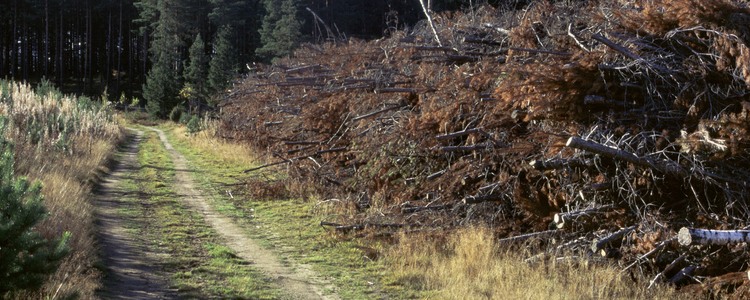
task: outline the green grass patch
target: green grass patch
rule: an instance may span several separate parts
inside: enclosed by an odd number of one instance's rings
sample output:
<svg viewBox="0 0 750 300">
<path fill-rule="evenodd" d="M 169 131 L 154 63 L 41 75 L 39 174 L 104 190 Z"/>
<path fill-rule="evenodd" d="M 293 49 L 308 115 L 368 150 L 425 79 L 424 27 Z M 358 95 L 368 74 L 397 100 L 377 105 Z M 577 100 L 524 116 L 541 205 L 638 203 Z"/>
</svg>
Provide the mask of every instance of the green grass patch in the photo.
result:
<svg viewBox="0 0 750 300">
<path fill-rule="evenodd" d="M 274 251 L 284 260 L 293 266 L 293 262 L 307 264 L 337 287 L 337 292 L 342 299 L 375 299 L 379 298 L 398 299 L 423 298 L 426 294 L 399 283 L 382 261 L 368 259 L 359 246 L 378 248 L 382 247 L 364 239 L 343 239 L 332 234 L 318 224 L 326 218 L 325 211 L 314 201 L 304 201 L 300 199 L 254 200 L 243 195 L 241 188 L 231 185 L 242 181 L 247 175 L 241 172 L 253 166 L 239 164 L 230 158 L 220 158 L 205 150 L 201 150 L 190 146 L 189 138 L 176 129 L 175 124 L 164 124 L 159 127 L 166 132 L 172 146 L 190 160 L 191 168 L 197 170 L 195 180 L 210 199 L 211 204 L 220 212 L 233 218 L 246 229 L 249 235 L 265 247 Z M 279 177 L 284 174 L 272 175 Z"/>
<path fill-rule="evenodd" d="M 143 244 L 153 249 L 162 257 L 159 268 L 171 275 L 172 283 L 178 290 L 181 297 L 201 299 L 211 298 L 254 299 L 275 299 L 284 298 L 281 290 L 261 273 L 235 255 L 232 250 L 222 245 L 223 241 L 211 227 L 207 224 L 199 213 L 192 211 L 184 205 L 171 187 L 175 172 L 172 162 L 155 133 L 146 130 L 138 158 L 141 167 L 135 176 L 122 182 L 133 205 L 122 213 L 128 216 L 139 216 L 127 226 L 137 232 L 137 236 Z"/>
</svg>

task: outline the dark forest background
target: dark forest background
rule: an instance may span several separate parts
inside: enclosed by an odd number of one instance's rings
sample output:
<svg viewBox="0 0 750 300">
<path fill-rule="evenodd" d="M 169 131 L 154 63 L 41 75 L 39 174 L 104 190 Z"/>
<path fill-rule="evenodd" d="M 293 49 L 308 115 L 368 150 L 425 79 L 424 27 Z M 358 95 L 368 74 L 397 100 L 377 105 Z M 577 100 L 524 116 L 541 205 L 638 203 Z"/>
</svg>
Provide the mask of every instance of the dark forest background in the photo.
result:
<svg viewBox="0 0 750 300">
<path fill-rule="evenodd" d="M 159 107 L 153 106 L 151 111 L 162 116 L 174 105 L 187 99 L 205 101 L 208 96 L 224 88 L 236 73 L 246 71 L 245 65 L 254 62 L 270 62 L 273 58 L 286 55 L 301 42 L 323 42 L 332 38 L 344 39 L 353 37 L 364 39 L 378 38 L 394 30 L 413 25 L 423 16 L 419 0 L 102 0 L 1 0 L 0 5 L 0 78 L 37 82 L 46 78 L 68 93 L 98 95 L 106 90 L 113 100 L 122 95 L 127 98 L 141 97 L 152 103 L 161 102 Z M 434 11 L 462 9 L 480 2 L 468 0 L 430 0 Z"/>
</svg>

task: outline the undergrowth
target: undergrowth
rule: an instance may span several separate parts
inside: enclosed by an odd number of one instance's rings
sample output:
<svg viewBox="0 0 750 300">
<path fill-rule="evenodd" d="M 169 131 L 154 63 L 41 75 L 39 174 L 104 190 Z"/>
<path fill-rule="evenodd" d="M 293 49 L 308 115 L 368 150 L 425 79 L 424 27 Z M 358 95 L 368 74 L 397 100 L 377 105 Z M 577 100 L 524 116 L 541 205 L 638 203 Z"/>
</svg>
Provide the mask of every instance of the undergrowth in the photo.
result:
<svg viewBox="0 0 750 300">
<path fill-rule="evenodd" d="M 35 88 L 28 84 L 0 80 L 0 114 L 9 119 L 8 127 L 5 131 L 6 138 L 13 143 L 16 160 L 16 174 L 27 176 L 32 180 L 39 180 L 42 184 L 43 203 L 49 213 L 48 217 L 35 228 L 46 238 L 60 237 L 66 231 L 71 233 L 69 244 L 71 251 L 54 274 L 48 279 L 40 290 L 26 292 L 23 298 L 58 298 L 79 297 L 85 299 L 92 298 L 99 285 L 100 272 L 94 266 L 97 260 L 96 246 L 94 238 L 92 207 L 88 200 L 91 196 L 91 187 L 97 168 L 104 164 L 121 134 L 109 107 L 94 99 L 64 95 L 49 82 L 44 81 Z"/>
</svg>

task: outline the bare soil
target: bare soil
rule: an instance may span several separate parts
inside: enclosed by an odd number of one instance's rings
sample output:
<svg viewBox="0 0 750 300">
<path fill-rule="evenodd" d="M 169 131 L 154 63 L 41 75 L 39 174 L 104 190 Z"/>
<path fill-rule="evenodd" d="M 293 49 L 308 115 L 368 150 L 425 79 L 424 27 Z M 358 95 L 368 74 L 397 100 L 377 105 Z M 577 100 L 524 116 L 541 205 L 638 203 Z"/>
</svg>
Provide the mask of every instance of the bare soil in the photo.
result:
<svg viewBox="0 0 750 300">
<path fill-rule="evenodd" d="M 138 170 L 137 154 L 143 131 L 133 131 L 129 135 L 127 144 L 120 149 L 122 155 L 120 160 L 115 163 L 109 175 L 100 182 L 95 200 L 97 218 L 99 225 L 99 239 L 101 243 L 101 255 L 103 262 L 107 269 L 103 284 L 103 289 L 98 296 L 107 299 L 177 299 L 175 291 L 169 288 L 165 275 L 153 267 L 158 259 L 157 255 L 142 245 L 130 234 L 126 230 L 127 221 L 118 211 L 127 207 L 128 203 L 122 200 L 122 196 L 130 192 L 122 188 L 120 181 Z"/>
<path fill-rule="evenodd" d="M 100 225 L 103 262 L 108 268 L 101 297 L 109 299 L 132 299 L 136 298 L 163 299 L 177 298 L 175 291 L 170 289 L 166 277 L 153 267 L 157 257 L 126 232 L 125 225 L 127 221 L 116 212 L 125 204 L 118 200 L 126 191 L 119 188 L 118 181 L 137 170 L 137 161 L 138 145 L 143 132 L 137 131 L 124 148 L 122 159 L 102 182 L 96 201 Z M 229 218 L 218 213 L 207 202 L 206 196 L 198 189 L 190 173 L 187 159 L 170 144 L 162 130 L 150 128 L 157 133 L 174 163 L 175 179 L 173 189 L 190 208 L 202 214 L 207 222 L 226 242 L 226 246 L 233 250 L 241 258 L 251 263 L 279 285 L 291 299 L 340 299 L 333 293 L 334 287 L 319 276 L 308 266 L 300 264 L 289 266 L 283 264 L 277 254 L 262 247 L 255 241 L 248 237 L 246 232 Z"/>
</svg>

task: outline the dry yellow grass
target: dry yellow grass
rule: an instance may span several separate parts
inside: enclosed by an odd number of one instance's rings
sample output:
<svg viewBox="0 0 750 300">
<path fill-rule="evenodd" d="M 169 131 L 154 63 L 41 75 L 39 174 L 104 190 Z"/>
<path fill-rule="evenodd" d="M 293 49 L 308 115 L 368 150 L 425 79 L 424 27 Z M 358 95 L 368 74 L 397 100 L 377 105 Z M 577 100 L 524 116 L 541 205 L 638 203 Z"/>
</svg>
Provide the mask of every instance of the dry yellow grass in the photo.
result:
<svg viewBox="0 0 750 300">
<path fill-rule="evenodd" d="M 257 164 L 259 160 L 258 156 L 249 147 L 223 139 L 217 137 L 218 123 L 219 122 L 204 118 L 201 123 L 202 130 L 194 134 L 189 134 L 186 126 L 178 126 L 173 129 L 175 136 L 186 141 L 191 147 L 213 155 L 218 159 L 226 161 L 232 161 L 245 166 L 251 166 Z"/>
<path fill-rule="evenodd" d="M 41 181 L 43 186 L 44 204 L 50 215 L 35 228 L 46 237 L 59 238 L 65 230 L 71 232 L 69 243 L 71 252 L 39 291 L 28 291 L 18 296 L 33 299 L 78 297 L 82 299 L 96 298 L 95 293 L 100 284 L 100 272 L 95 266 L 98 259 L 95 238 L 93 208 L 90 202 L 91 194 L 91 181 L 97 169 L 102 166 L 113 151 L 121 133 L 109 109 L 72 97 L 57 94 L 37 95 L 28 84 L 0 82 L 0 114 L 8 119 L 8 127 L 5 131 L 6 138 L 14 143 L 16 174 Z"/>
<path fill-rule="evenodd" d="M 588 263 L 585 259 L 561 261 L 552 260 L 531 264 L 525 263 L 521 252 L 498 246 L 490 230 L 483 228 L 465 228 L 451 234 L 445 243 L 436 242 L 433 238 L 412 235 L 401 235 L 398 244 L 387 252 L 386 261 L 395 271 L 398 282 L 419 289 L 431 291 L 430 299 L 645 299 L 673 299 L 678 296 L 673 289 L 663 286 L 647 289 L 648 282 L 635 282 L 628 276 L 620 274 L 618 269 L 611 266 Z"/>
</svg>

